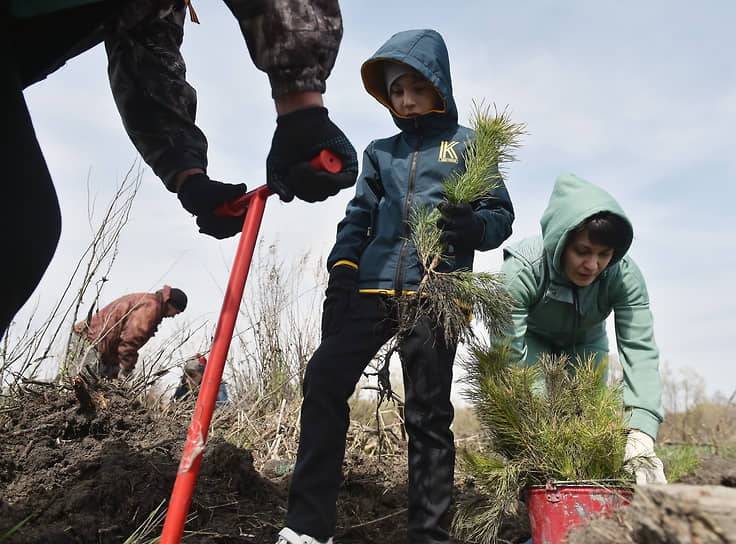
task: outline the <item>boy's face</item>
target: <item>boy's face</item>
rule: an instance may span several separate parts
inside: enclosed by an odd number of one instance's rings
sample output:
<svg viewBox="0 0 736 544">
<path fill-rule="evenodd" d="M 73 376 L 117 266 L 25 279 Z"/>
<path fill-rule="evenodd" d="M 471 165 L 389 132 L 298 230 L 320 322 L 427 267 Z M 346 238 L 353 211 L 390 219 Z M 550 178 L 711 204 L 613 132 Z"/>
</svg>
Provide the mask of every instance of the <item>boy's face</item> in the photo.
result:
<svg viewBox="0 0 736 544">
<path fill-rule="evenodd" d="M 411 118 L 428 113 L 433 110 L 440 110 L 442 107 L 441 100 L 432 84 L 425 78 L 418 74 L 410 73 L 401 76 L 392 83 L 389 94 L 392 106 L 399 116 Z"/>
<path fill-rule="evenodd" d="M 568 279 L 580 287 L 591 285 L 600 274 L 609 264 L 614 254 L 614 249 L 607 246 L 601 245 L 590 241 L 587 230 L 583 230 L 576 235 L 568 242 L 564 251 L 562 261 L 564 272 Z"/>
</svg>

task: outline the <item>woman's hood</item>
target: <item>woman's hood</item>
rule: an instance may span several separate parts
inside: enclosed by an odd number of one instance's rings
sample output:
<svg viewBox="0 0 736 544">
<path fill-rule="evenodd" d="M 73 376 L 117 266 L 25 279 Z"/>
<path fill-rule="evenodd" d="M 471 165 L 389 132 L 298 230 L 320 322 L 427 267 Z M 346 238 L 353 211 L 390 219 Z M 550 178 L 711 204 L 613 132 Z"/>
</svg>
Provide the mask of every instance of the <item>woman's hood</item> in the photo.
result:
<svg viewBox="0 0 736 544">
<path fill-rule="evenodd" d="M 396 124 L 402 130 L 411 130 L 414 120 L 398 116 L 391 106 L 385 79 L 384 67 L 386 62 L 403 63 L 415 69 L 431 82 L 442 98 L 443 105 L 441 110 L 436 110 L 424 116 L 431 124 L 433 120 L 457 123 L 457 110 L 453 96 L 448 52 L 442 36 L 436 31 L 429 29 L 403 31 L 395 34 L 385 43 L 361 66 L 361 74 L 364 85 L 369 94 L 390 110 Z"/>
<path fill-rule="evenodd" d="M 601 188 L 571 173 L 562 173 L 556 181 L 546 209 L 540 221 L 541 225 L 544 249 L 550 258 L 553 269 L 560 275 L 562 269 L 561 260 L 569 232 L 590 216 L 600 212 L 606 211 L 620 216 L 630 223 L 622 208 L 612 196 Z M 609 266 L 621 260 L 628 250 L 631 244 L 631 237 L 625 247 L 620 249 L 615 252 Z"/>
</svg>

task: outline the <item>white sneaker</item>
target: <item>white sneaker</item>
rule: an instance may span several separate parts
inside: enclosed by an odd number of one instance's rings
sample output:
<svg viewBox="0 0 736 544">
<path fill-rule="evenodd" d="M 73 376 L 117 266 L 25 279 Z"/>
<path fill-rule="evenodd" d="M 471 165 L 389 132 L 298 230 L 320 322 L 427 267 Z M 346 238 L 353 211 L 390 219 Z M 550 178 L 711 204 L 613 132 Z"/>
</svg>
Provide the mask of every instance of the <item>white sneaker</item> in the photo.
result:
<svg viewBox="0 0 736 544">
<path fill-rule="evenodd" d="M 321 541 L 307 535 L 301 535 L 285 526 L 279 533 L 279 538 L 275 544 L 333 544 L 333 540 L 331 537 L 326 541 Z"/>
</svg>

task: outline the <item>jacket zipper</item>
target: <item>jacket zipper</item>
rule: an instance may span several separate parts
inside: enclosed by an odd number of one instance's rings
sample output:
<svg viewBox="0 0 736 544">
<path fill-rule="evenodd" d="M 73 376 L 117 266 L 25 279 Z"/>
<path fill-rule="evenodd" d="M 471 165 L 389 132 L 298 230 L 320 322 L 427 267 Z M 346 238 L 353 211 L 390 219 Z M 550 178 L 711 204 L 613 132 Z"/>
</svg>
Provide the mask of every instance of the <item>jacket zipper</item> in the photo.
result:
<svg viewBox="0 0 736 544">
<path fill-rule="evenodd" d="M 571 346 L 571 351 L 575 352 L 577 331 L 580 324 L 580 307 L 578 291 L 578 288 L 575 284 L 572 289 L 573 289 L 573 321 L 572 332 L 570 342 Z"/>
<path fill-rule="evenodd" d="M 419 153 L 423 143 L 423 136 L 422 136 L 417 147 L 413 153 L 411 165 L 409 173 L 408 182 L 407 194 L 404 213 L 404 231 L 405 235 L 401 248 L 398 263 L 395 284 L 395 295 L 401 295 L 403 291 L 404 264 L 408 250 L 410 234 L 410 222 L 409 217 L 415 189 L 415 182 Z"/>
</svg>

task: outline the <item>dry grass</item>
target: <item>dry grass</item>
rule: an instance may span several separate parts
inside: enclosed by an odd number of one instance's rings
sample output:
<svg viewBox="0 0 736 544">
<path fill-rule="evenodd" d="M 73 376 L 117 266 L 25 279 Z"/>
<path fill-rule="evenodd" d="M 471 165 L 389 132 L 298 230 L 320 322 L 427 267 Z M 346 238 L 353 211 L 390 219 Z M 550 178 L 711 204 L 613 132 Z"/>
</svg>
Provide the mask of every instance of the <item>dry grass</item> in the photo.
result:
<svg viewBox="0 0 736 544">
<path fill-rule="evenodd" d="M 455 415 L 452 427 L 456 443 L 461 444 L 465 447 L 479 447 L 483 440 L 483 432 L 482 427 L 473 409 L 467 407 L 455 408 Z"/>
<path fill-rule="evenodd" d="M 118 256 L 119 238 L 127 223 L 142 177 L 143 170 L 139 160 L 134 162 L 101 214 L 96 213 L 94 198 L 89 190 L 88 219 L 92 235 L 90 243 L 78 260 L 75 269 L 61 293 L 55 293 L 54 305 L 47 316 L 36 315 L 35 309 L 24 325 L 14 321 L 4 333 L 0 350 L 0 389 L 13 388 L 26 379 L 35 379 L 56 360 L 54 352 L 62 344 L 62 353 L 56 374 L 61 379 L 66 378 L 66 365 L 72 337 L 71 325 L 96 308 L 103 287 Z"/>
<path fill-rule="evenodd" d="M 658 440 L 659 444 L 687 444 L 728 449 L 736 449 L 736 406 L 732 404 L 724 405 L 708 401 L 697 404 L 684 412 L 667 414 L 664 422 L 660 427 Z"/>
<path fill-rule="evenodd" d="M 736 459 L 736 390 L 728 398 L 719 393 L 711 396 L 706 395 L 704 379 L 694 370 L 689 368 L 682 368 L 674 371 L 665 363 L 662 370 L 663 382 L 663 398 L 666 414 L 665 419 L 660 427 L 656 447 L 657 453 L 665 460 L 668 476 L 674 479 L 686 475 L 696 469 L 704 455 L 714 455 Z"/>
</svg>

